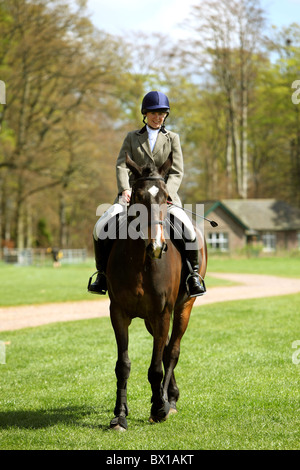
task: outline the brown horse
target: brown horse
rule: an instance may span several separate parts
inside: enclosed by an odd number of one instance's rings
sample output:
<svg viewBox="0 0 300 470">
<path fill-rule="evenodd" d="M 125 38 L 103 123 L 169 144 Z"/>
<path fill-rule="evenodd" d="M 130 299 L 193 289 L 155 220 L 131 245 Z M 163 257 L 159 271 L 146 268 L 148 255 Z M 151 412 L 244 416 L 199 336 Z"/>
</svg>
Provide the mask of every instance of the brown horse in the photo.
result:
<svg viewBox="0 0 300 470">
<path fill-rule="evenodd" d="M 142 229 L 146 233 L 144 237 L 128 237 L 124 239 L 117 239 L 112 247 L 107 266 L 108 291 L 110 299 L 110 315 L 116 338 L 118 354 L 115 370 L 117 381 L 117 397 L 114 411 L 115 417 L 110 423 L 110 427 L 119 430 L 126 430 L 128 410 L 127 403 L 127 381 L 129 377 L 131 365 L 128 354 L 128 328 L 133 318 L 143 318 L 147 329 L 153 337 L 153 350 L 151 363 L 147 373 L 152 391 L 150 422 L 164 421 L 170 412 L 176 412 L 176 403 L 179 397 L 179 392 L 174 375 L 174 370 L 179 358 L 181 339 L 186 330 L 195 298 L 188 297 L 185 283 L 188 272 L 179 250 L 170 239 L 166 240 L 164 231 L 168 193 L 164 179 L 172 164 L 172 156 L 158 169 L 148 166 L 140 167 L 126 155 L 126 165 L 135 177 L 130 206 L 145 207 L 149 215 Z M 204 278 L 206 269 L 207 259 L 206 245 L 203 236 L 198 231 L 200 276 Z M 170 321 L 173 313 L 173 328 L 169 338 Z M 127 222 L 136 220 L 133 215 Z"/>
</svg>

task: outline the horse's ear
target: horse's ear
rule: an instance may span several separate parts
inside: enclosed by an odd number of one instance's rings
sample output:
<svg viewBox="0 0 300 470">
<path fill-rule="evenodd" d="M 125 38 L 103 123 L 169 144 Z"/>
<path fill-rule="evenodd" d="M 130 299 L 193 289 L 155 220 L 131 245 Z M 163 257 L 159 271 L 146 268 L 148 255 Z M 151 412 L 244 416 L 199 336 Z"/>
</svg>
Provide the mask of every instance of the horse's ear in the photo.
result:
<svg viewBox="0 0 300 470">
<path fill-rule="evenodd" d="M 158 172 L 159 170 L 160 175 L 164 177 L 167 174 L 171 167 L 173 162 L 173 157 L 172 152 L 171 152 L 168 157 L 168 158 L 164 163 L 159 169 Z"/>
<path fill-rule="evenodd" d="M 125 159 L 126 165 L 129 169 L 137 178 L 141 177 L 142 173 L 142 168 L 135 163 L 129 156 L 127 152 L 125 152 L 126 157 Z"/>
</svg>

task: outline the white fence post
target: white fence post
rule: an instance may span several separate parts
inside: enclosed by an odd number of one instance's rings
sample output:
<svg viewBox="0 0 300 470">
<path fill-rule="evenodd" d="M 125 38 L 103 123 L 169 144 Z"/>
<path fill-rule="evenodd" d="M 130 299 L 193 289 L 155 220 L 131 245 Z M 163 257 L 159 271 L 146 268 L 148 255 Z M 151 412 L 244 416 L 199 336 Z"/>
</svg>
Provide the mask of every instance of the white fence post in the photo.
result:
<svg viewBox="0 0 300 470">
<path fill-rule="evenodd" d="M 22 266 L 37 265 L 44 265 L 46 258 L 46 254 L 45 250 L 37 249 L 10 249 L 5 247 L 3 250 L 3 261 L 7 263 L 14 264 L 18 264 Z M 86 249 L 65 249 L 61 250 L 63 256 L 59 260 L 61 264 L 75 264 L 84 263 L 87 258 L 87 253 Z"/>
</svg>

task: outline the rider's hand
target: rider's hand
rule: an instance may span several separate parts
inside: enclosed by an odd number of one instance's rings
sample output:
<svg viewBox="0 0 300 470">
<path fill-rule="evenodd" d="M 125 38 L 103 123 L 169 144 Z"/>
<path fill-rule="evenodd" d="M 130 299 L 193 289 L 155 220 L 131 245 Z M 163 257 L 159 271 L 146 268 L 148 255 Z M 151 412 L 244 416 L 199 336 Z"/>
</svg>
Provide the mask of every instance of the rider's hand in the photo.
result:
<svg viewBox="0 0 300 470">
<path fill-rule="evenodd" d="M 122 198 L 125 203 L 129 203 L 131 198 L 131 190 L 124 190 L 122 193 Z"/>
</svg>

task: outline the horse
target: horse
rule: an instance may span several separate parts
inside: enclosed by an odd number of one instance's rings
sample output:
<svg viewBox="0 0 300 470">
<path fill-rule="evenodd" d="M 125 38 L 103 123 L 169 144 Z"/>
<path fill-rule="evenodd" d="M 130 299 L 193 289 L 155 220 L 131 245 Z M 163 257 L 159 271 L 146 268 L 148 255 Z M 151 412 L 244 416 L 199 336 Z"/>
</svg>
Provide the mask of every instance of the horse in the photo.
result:
<svg viewBox="0 0 300 470">
<path fill-rule="evenodd" d="M 128 328 L 134 318 L 138 317 L 143 319 L 147 330 L 153 337 L 153 346 L 151 362 L 148 371 L 148 379 L 152 388 L 150 423 L 165 421 L 169 414 L 177 412 L 176 404 L 179 397 L 179 391 L 173 372 L 179 358 L 181 340 L 187 328 L 191 312 L 195 299 L 188 296 L 185 283 L 188 273 L 179 248 L 170 240 L 165 238 L 165 228 L 168 194 L 165 178 L 172 166 L 172 153 L 160 168 L 153 166 L 139 166 L 126 153 L 126 164 L 134 178 L 129 209 L 135 205 L 146 207 L 148 216 L 143 226 L 144 237 L 117 237 L 111 249 L 106 270 L 108 292 L 110 300 L 110 317 L 117 344 L 117 359 L 115 369 L 117 384 L 117 394 L 114 412 L 115 417 L 110 421 L 110 428 L 121 431 L 128 429 L 127 382 L 130 374 L 131 364 L 128 353 Z M 197 230 L 199 246 L 199 274 L 204 279 L 207 262 L 207 252 L 204 236 Z M 173 323 L 171 335 L 169 336 L 170 321 L 173 314 Z M 135 223 L 134 215 L 127 220 Z"/>
</svg>

